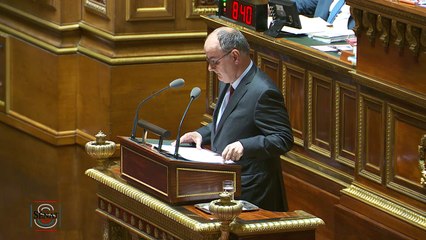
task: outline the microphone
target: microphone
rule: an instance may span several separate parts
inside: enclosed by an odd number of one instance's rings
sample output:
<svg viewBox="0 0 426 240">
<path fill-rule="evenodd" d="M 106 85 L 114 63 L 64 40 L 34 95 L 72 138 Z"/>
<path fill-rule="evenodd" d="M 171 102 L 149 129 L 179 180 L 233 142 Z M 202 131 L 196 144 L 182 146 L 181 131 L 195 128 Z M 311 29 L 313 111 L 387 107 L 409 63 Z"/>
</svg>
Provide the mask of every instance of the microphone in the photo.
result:
<svg viewBox="0 0 426 240">
<path fill-rule="evenodd" d="M 133 123 L 133 129 L 132 127 L 131 137 L 130 137 L 133 141 L 137 142 L 135 137 L 138 119 L 138 114 L 140 109 L 143 104 L 152 98 L 156 96 L 162 92 L 170 88 L 177 88 L 183 86 L 185 82 L 182 78 L 180 78 L 172 81 L 168 86 L 163 88 L 156 92 L 152 94 L 139 103 L 136 109 L 135 115 Z"/>
<path fill-rule="evenodd" d="M 180 144 L 180 138 L 182 125 L 185 117 L 192 102 L 194 100 L 199 97 L 200 93 L 201 93 L 201 89 L 197 87 L 194 87 L 191 91 L 190 96 L 190 100 L 185 111 L 184 111 L 178 130 L 175 147 L 175 148 L 174 156 L 177 160 L 179 155 L 178 153 L 178 151 Z"/>
</svg>

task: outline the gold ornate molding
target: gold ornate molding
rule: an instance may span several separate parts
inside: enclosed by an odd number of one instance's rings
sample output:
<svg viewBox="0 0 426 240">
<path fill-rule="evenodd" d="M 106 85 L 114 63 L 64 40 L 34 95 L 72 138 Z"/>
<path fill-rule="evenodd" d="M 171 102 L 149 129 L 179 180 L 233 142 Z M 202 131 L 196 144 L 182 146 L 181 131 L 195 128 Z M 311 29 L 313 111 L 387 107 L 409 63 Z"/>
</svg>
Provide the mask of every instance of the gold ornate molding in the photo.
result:
<svg viewBox="0 0 426 240">
<path fill-rule="evenodd" d="M 370 104 L 377 104 L 380 108 L 380 113 L 383 114 L 384 110 L 385 103 L 381 99 L 373 97 L 373 96 L 362 93 L 360 93 L 358 102 L 359 106 L 358 113 L 359 117 L 358 124 L 359 127 L 358 132 L 358 148 L 357 173 L 362 176 L 375 182 L 380 184 L 382 182 L 381 169 L 377 166 L 370 166 L 374 168 L 377 168 L 377 172 L 375 174 L 367 169 L 369 159 L 366 159 L 367 149 L 367 145 L 371 143 L 366 142 L 366 134 L 368 126 L 366 124 L 368 120 L 366 117 L 367 112 L 366 110 Z"/>
<path fill-rule="evenodd" d="M 408 223 L 416 226 L 426 230 L 426 217 L 425 213 L 419 213 L 412 210 L 408 207 L 395 202 L 385 198 L 377 194 L 367 190 L 355 185 L 352 185 L 347 188 L 342 190 L 342 193 L 358 200 L 371 206 L 381 210 Z"/>
<path fill-rule="evenodd" d="M 401 50 L 399 51 L 403 50 L 403 49 L 405 42 L 406 24 L 405 24 L 394 19 L 392 21 L 392 35 L 396 36 L 395 37 L 394 44 Z"/>
<path fill-rule="evenodd" d="M 327 83 L 331 87 L 332 85 L 332 78 L 313 72 L 309 71 L 308 74 L 308 113 L 307 111 L 308 119 L 308 141 L 307 145 L 310 150 L 326 157 L 329 158 L 331 157 L 331 149 L 326 149 L 314 143 L 314 138 L 317 138 L 314 135 L 314 128 L 317 124 L 314 120 L 318 119 L 317 113 L 314 108 L 314 102 L 317 102 L 314 99 L 314 93 L 316 97 L 317 92 L 313 92 L 318 90 L 314 88 L 314 84 L 317 84 L 319 80 Z M 317 141 L 321 141 L 324 144 L 330 146 L 330 142 L 326 142 L 318 139 Z M 330 92 L 331 95 L 331 88 Z M 313 79 L 316 78 L 316 80 Z M 330 118 L 331 120 L 331 115 Z"/>
<path fill-rule="evenodd" d="M 419 157 L 419 166 L 421 173 L 420 185 L 421 184 L 424 188 L 426 185 L 426 133 L 421 139 L 418 147 Z"/>
<path fill-rule="evenodd" d="M 415 26 L 411 25 L 407 25 L 407 29 L 406 38 L 407 39 L 408 47 L 411 53 L 416 57 L 418 57 L 420 48 L 420 41 L 421 29 Z"/>
<path fill-rule="evenodd" d="M 379 38 L 382 43 L 382 46 L 386 49 L 389 47 L 391 26 L 391 19 L 388 18 L 383 16 L 379 16 L 378 21 L 378 30 L 381 31 L 380 37 Z"/>
<path fill-rule="evenodd" d="M 181 224 L 187 228 L 197 232 L 202 232 L 205 234 L 219 232 L 220 222 L 216 221 L 200 222 L 191 218 L 171 207 L 167 204 L 125 183 L 94 169 L 88 169 L 85 174 L 105 186 L 118 192 L 118 193 L 128 197 L 140 204 L 144 205 L 153 210 L 177 223 Z M 241 223 L 237 222 L 232 231 L 238 234 L 245 235 L 258 232 L 269 233 L 287 231 L 297 231 L 312 230 L 324 224 L 323 220 L 302 211 L 296 211 L 300 216 L 296 218 L 288 219 L 278 219 L 266 222 L 258 223 Z"/>
<path fill-rule="evenodd" d="M 355 168 L 355 162 L 348 159 L 343 156 L 341 156 L 340 151 L 341 136 L 342 134 L 340 130 L 342 118 L 341 117 L 342 112 L 341 105 L 343 102 L 341 94 L 341 89 L 343 88 L 344 89 L 351 90 L 355 92 L 356 90 L 354 87 L 340 82 L 336 82 L 335 85 L 335 134 L 334 139 L 336 139 L 334 149 L 335 157 L 336 161 L 341 163 L 353 169 Z M 355 153 L 352 154 L 352 156 L 355 157 Z"/>
<path fill-rule="evenodd" d="M 299 210 L 294 211 L 307 218 L 303 219 L 298 219 L 283 221 L 276 221 L 264 223 L 256 223 L 240 225 L 237 224 L 233 226 L 232 232 L 243 235 L 258 233 L 267 232 L 293 231 L 302 231 L 314 229 L 320 226 L 325 224 L 323 220 L 319 218 L 314 217 L 306 212 Z"/>
<path fill-rule="evenodd" d="M 149 1 L 141 0 L 126 0 L 126 21 L 133 21 L 156 20 L 171 20 L 175 18 L 175 4 L 174 0 L 164 0 L 152 1 L 152 3 L 162 3 L 157 6 L 139 7 L 144 5 L 144 1 L 146 3 Z"/>
<path fill-rule="evenodd" d="M 366 18 L 367 30 L 366 34 L 371 44 L 374 44 L 376 38 L 377 32 L 377 15 L 369 12 L 366 13 Z"/>
<path fill-rule="evenodd" d="M 105 18 L 109 19 L 107 9 L 108 11 L 107 4 L 107 0 L 85 0 L 84 6 L 87 10 Z"/>
<path fill-rule="evenodd" d="M 350 7 L 351 16 L 353 16 L 355 23 L 355 27 L 354 25 L 353 31 L 355 32 L 356 36 L 360 36 L 359 35 L 362 31 L 363 12 L 361 9 L 357 9 L 357 8 Z"/>
<path fill-rule="evenodd" d="M 125 183 L 121 182 L 116 179 L 105 174 L 97 170 L 93 169 L 88 169 L 85 174 L 102 184 L 113 189 L 126 196 L 158 212 L 163 215 L 167 216 L 171 218 L 177 222 L 193 230 L 198 231 L 218 231 L 220 223 L 218 222 L 204 223 L 206 224 L 200 223 L 193 219 L 170 207 L 166 204 L 147 194 Z"/>
<path fill-rule="evenodd" d="M 318 175 L 322 177 L 338 184 L 344 187 L 348 187 L 350 183 L 354 180 L 352 176 L 339 170 L 332 168 L 325 164 L 319 162 L 313 159 L 297 153 L 293 151 L 289 151 L 286 155 L 282 155 L 281 158 L 285 161 L 304 169 L 309 172 L 311 172 L 315 175 Z"/>
<path fill-rule="evenodd" d="M 349 72 L 353 75 L 355 80 L 362 86 L 371 88 L 377 90 L 381 92 L 385 92 L 389 95 L 405 101 L 409 102 L 421 107 L 425 106 L 426 102 L 424 96 L 415 92 L 409 91 L 402 88 L 396 85 L 381 81 L 371 77 L 355 71 Z"/>
<path fill-rule="evenodd" d="M 354 30 L 358 38 L 364 30 L 371 44 L 374 44 L 377 34 L 380 34 L 379 38 L 382 44 L 385 49 L 389 47 L 389 42 L 392 37 L 393 43 L 401 52 L 407 47 L 410 52 L 417 58 L 419 57 L 420 53 L 424 52 L 426 48 L 425 36 L 426 32 L 424 16 L 418 9 L 412 8 L 406 8 L 402 11 L 399 5 L 386 4 L 381 1 L 371 1 L 347 0 L 347 4 L 349 4 L 351 8 L 351 14 L 354 18 L 355 22 Z"/>
<path fill-rule="evenodd" d="M 208 0 L 186 0 L 186 16 L 188 19 L 191 18 L 195 18 L 200 16 L 201 15 L 214 14 L 218 10 L 217 8 L 216 1 Z"/>
</svg>

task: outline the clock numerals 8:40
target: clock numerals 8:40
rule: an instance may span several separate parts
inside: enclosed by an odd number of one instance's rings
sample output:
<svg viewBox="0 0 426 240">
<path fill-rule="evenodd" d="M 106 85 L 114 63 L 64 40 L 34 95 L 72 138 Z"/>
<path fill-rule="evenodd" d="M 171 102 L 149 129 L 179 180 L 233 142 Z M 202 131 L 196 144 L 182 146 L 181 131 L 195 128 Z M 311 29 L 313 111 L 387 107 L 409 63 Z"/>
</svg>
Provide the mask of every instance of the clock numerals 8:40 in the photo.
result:
<svg viewBox="0 0 426 240">
<path fill-rule="evenodd" d="M 249 5 L 243 5 L 236 1 L 235 0 L 232 4 L 232 19 L 241 21 L 248 25 L 251 25 L 253 20 L 253 7 Z"/>
</svg>

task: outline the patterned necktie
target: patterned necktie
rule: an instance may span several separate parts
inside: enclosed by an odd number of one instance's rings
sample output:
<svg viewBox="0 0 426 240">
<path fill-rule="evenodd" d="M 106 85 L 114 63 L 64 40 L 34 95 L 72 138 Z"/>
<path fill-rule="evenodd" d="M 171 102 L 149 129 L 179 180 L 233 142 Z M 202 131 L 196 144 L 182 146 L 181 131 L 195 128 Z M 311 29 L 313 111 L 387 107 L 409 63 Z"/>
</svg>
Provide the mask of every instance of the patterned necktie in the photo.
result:
<svg viewBox="0 0 426 240">
<path fill-rule="evenodd" d="M 229 99 L 230 99 L 233 93 L 234 93 L 234 89 L 232 85 L 230 85 L 230 89 L 229 90 L 230 94 L 229 95 Z M 227 101 L 229 102 L 229 100 Z"/>
<path fill-rule="evenodd" d="M 333 23 L 337 15 L 341 10 L 341 9 L 345 3 L 345 0 L 339 0 L 333 8 L 330 13 L 328 17 L 327 22 L 331 24 Z"/>
</svg>

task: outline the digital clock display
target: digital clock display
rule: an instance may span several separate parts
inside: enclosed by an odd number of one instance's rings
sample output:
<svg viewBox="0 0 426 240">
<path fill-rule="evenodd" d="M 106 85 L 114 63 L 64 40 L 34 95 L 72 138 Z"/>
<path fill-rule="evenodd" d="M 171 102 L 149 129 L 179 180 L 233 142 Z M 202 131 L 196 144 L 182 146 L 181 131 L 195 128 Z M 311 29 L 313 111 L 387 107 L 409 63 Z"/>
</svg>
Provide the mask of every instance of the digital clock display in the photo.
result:
<svg viewBox="0 0 426 240">
<path fill-rule="evenodd" d="M 254 0 L 251 1 L 247 0 L 219 0 L 218 6 L 219 10 L 218 15 L 226 18 L 238 23 L 241 23 L 257 31 L 263 31 L 267 29 L 267 1 L 262 1 L 262 2 Z"/>
</svg>

